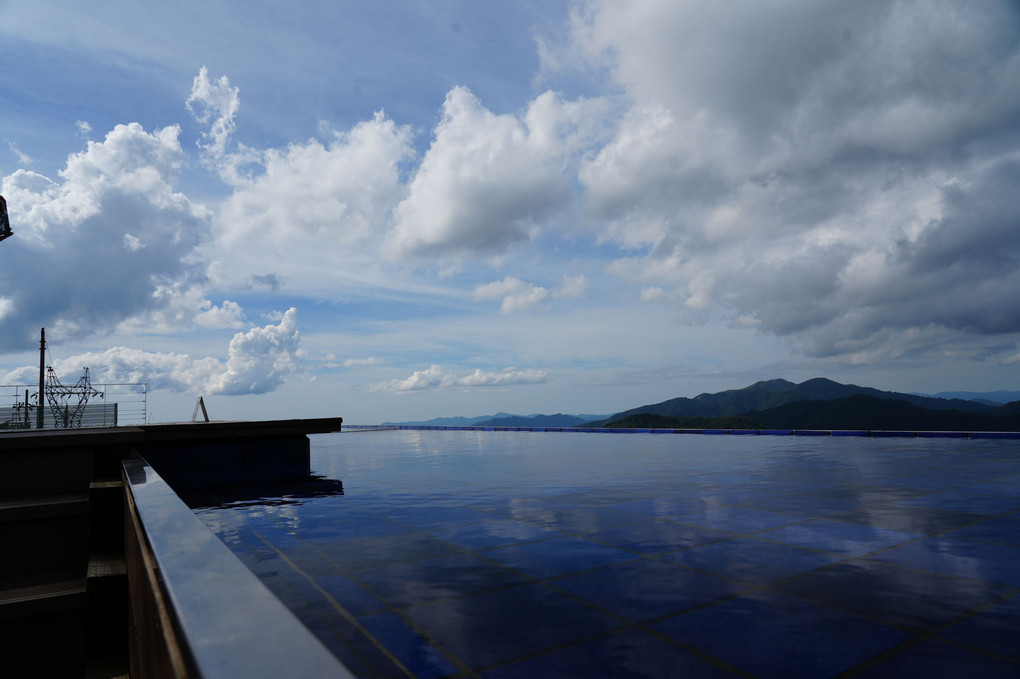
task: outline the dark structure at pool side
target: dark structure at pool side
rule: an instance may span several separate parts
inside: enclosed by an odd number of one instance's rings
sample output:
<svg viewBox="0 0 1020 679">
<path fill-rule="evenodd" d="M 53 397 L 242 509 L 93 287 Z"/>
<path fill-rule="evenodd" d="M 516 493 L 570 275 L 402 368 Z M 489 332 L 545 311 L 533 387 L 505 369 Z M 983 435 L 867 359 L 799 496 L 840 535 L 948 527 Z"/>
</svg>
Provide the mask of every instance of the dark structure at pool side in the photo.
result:
<svg viewBox="0 0 1020 679">
<path fill-rule="evenodd" d="M 27 431 L 0 434 L 0 532 L 5 558 L 0 561 L 0 644 L 5 672 L 38 676 L 148 677 L 351 676 L 335 657 L 206 529 L 146 459 L 171 473 L 256 475 L 263 469 L 296 477 L 309 475 L 309 434 L 339 431 L 341 418 L 261 422 L 218 422 L 95 429 Z"/>
</svg>

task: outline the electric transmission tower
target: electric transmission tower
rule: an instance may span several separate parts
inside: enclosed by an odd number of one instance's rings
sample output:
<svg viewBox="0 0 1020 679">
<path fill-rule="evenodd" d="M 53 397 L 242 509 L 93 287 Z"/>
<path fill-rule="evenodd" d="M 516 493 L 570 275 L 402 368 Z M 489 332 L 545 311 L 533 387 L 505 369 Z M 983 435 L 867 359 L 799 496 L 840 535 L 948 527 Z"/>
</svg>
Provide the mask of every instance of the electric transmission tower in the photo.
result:
<svg viewBox="0 0 1020 679">
<path fill-rule="evenodd" d="M 75 385 L 69 386 L 61 384 L 52 366 L 47 366 L 47 371 L 45 391 L 46 399 L 49 404 L 55 427 L 62 428 L 80 427 L 83 413 L 90 398 L 97 397 L 102 398 L 104 394 L 91 386 L 88 367 L 84 368 L 81 376 Z"/>
</svg>

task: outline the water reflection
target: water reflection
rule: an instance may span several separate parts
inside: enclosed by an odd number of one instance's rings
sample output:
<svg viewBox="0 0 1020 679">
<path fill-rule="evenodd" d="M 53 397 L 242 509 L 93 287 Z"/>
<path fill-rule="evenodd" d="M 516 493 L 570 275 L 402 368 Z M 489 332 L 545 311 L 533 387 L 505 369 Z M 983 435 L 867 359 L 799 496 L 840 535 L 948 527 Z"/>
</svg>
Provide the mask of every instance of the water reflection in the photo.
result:
<svg viewBox="0 0 1020 679">
<path fill-rule="evenodd" d="M 985 641 L 975 630 L 998 632 L 1020 626 L 1020 608 L 999 604 L 1020 596 L 1017 502 L 1020 493 L 1020 443 L 1009 442 L 628 436 L 486 432 L 380 432 L 316 437 L 308 467 L 234 482 L 205 478 L 188 498 L 202 518 L 326 644 L 361 676 L 404 676 L 378 652 L 383 647 L 414 676 L 583 676 L 586 662 L 608 676 L 678 677 L 688 661 L 700 663 L 694 676 L 730 673 L 734 669 L 790 677 L 795 664 L 816 669 L 815 676 L 893 667 L 902 649 L 919 649 L 935 630 L 984 654 Z M 989 643 L 984 657 L 1020 659 L 1016 643 Z"/>
</svg>

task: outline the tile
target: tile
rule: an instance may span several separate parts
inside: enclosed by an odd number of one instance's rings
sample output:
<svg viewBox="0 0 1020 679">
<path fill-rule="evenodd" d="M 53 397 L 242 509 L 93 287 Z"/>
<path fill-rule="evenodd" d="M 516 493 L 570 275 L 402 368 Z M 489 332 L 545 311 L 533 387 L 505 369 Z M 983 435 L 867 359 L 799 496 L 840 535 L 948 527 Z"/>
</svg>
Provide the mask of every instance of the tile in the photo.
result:
<svg viewBox="0 0 1020 679">
<path fill-rule="evenodd" d="M 654 554 L 678 550 L 728 538 L 730 534 L 708 528 L 663 521 L 647 521 L 615 529 L 585 534 L 584 537 L 600 543 L 606 543 L 619 548 L 645 554 Z"/>
<path fill-rule="evenodd" d="M 314 578 L 314 582 L 333 598 L 337 603 L 354 616 L 383 611 L 387 608 L 384 603 L 348 577 L 339 573 L 318 576 Z"/>
<path fill-rule="evenodd" d="M 443 601 L 406 610 L 407 615 L 440 645 L 454 653 L 475 670 L 525 655 L 547 650 L 621 627 L 620 622 L 539 585 L 526 585 L 521 587 Z"/>
<path fill-rule="evenodd" d="M 797 546 L 843 554 L 847 556 L 858 556 L 915 539 L 918 535 L 907 532 L 876 528 L 869 526 L 825 519 L 817 519 L 760 533 L 759 538 L 777 541 Z"/>
<path fill-rule="evenodd" d="M 828 517 L 830 519 L 872 526 L 876 528 L 928 535 L 948 532 L 987 518 L 985 515 L 917 506 L 907 506 L 900 504 L 881 504 L 860 508 Z"/>
<path fill-rule="evenodd" d="M 736 506 L 759 501 L 789 492 L 786 488 L 777 488 L 774 484 L 762 484 L 760 485 L 747 485 L 725 486 L 702 490 L 697 496 L 706 508 L 729 506 Z"/>
<path fill-rule="evenodd" d="M 482 679 L 534 679 L 538 677 L 584 677 L 592 679 L 672 679 L 676 677 L 696 677 L 700 679 L 724 679 L 738 676 L 717 665 L 669 644 L 654 636 L 637 631 L 630 630 L 571 646 L 507 665 L 482 674 Z"/>
<path fill-rule="evenodd" d="M 662 558 L 745 584 L 764 585 L 834 563 L 841 557 L 788 545 L 768 542 L 751 538 L 737 538 L 666 555 Z"/>
<path fill-rule="evenodd" d="M 974 484 L 967 487 L 969 491 L 977 493 L 1004 496 L 1020 497 L 1020 475 L 1016 475 L 1010 477 Z"/>
<path fill-rule="evenodd" d="M 974 491 L 969 487 L 938 492 L 906 500 L 899 501 L 899 504 L 910 506 L 919 506 L 989 515 L 1000 515 L 1020 509 L 1020 496 L 998 495 L 985 494 Z"/>
<path fill-rule="evenodd" d="M 392 654 L 382 647 L 379 642 L 350 622 L 341 617 L 330 617 L 314 611 L 296 611 L 297 618 L 356 676 L 386 679 L 406 679 L 408 673 L 396 664 Z"/>
<path fill-rule="evenodd" d="M 722 507 L 685 515 L 677 520 L 686 523 L 739 534 L 749 534 L 798 522 L 803 520 L 794 516 L 747 507 Z"/>
<path fill-rule="evenodd" d="M 772 589 L 847 612 L 864 616 L 888 624 L 919 630 L 932 629 L 1002 596 L 1005 589 L 972 579 L 950 577 L 900 568 L 893 565 L 864 560 L 854 560 L 816 571 L 774 585 Z"/>
<path fill-rule="evenodd" d="M 703 510 L 707 508 L 706 503 L 698 498 L 680 496 L 678 497 L 659 497 L 636 500 L 609 505 L 607 508 L 651 517 L 667 519 L 680 517 L 684 515 Z"/>
<path fill-rule="evenodd" d="M 820 496 L 804 495 L 786 495 L 750 502 L 747 506 L 779 512 L 795 514 L 806 518 L 813 517 L 819 517 L 840 512 L 847 511 L 856 507 L 857 503 L 845 499 Z"/>
<path fill-rule="evenodd" d="M 440 599 L 459 596 L 522 584 L 530 580 L 520 574 L 490 563 L 470 554 L 456 554 L 437 558 L 378 568 L 359 572 L 355 577 L 362 585 L 393 607 L 400 608 L 426 603 Z"/>
<path fill-rule="evenodd" d="M 547 578 L 635 559 L 636 555 L 617 549 L 578 538 L 569 536 L 536 542 L 514 545 L 487 550 L 484 554 L 487 558 L 536 578 Z"/>
<path fill-rule="evenodd" d="M 311 577 L 336 573 L 336 566 L 321 552 L 312 545 L 303 545 L 285 550 L 284 555 L 292 563 L 294 568 L 304 575 Z"/>
<path fill-rule="evenodd" d="M 908 647 L 889 658 L 855 675 L 861 679 L 901 679 L 905 677 L 924 677 L 928 678 L 945 677 L 979 677 L 983 679 L 1014 679 L 1020 675 L 1020 665 L 936 640 L 927 640 Z"/>
<path fill-rule="evenodd" d="M 368 512 L 358 512 L 356 513 L 345 513 L 331 519 L 321 519 L 312 523 L 303 521 L 298 535 L 309 544 L 331 543 L 364 538 L 400 535 L 413 532 L 414 528 Z"/>
<path fill-rule="evenodd" d="M 1007 545 L 1020 548 L 1020 514 L 1012 514 L 975 523 L 952 533 L 950 537 Z"/>
<path fill-rule="evenodd" d="M 465 549 L 478 550 L 555 537 L 559 533 L 525 522 L 508 519 L 491 519 L 482 523 L 468 525 L 433 528 L 429 532 L 438 537 Z"/>
<path fill-rule="evenodd" d="M 475 508 L 458 506 L 460 507 L 419 507 L 392 509 L 385 512 L 387 518 L 399 523 L 410 525 L 420 529 L 429 529 L 485 522 L 492 519 L 493 515 Z"/>
<path fill-rule="evenodd" d="M 615 487 L 587 489 L 557 495 L 557 499 L 565 502 L 585 505 L 606 506 L 637 500 L 646 499 L 654 492 L 645 485 L 641 484 L 637 486 Z"/>
<path fill-rule="evenodd" d="M 692 647 L 758 676 L 785 679 L 834 676 L 901 642 L 907 636 L 904 632 L 843 613 L 827 609 L 776 593 L 763 591 L 735 598 L 658 622 L 651 626 L 683 644 Z"/>
<path fill-rule="evenodd" d="M 681 566 L 654 560 L 642 559 L 551 580 L 547 584 L 588 601 L 635 622 L 642 622 L 667 615 L 737 593 L 737 586 L 723 579 L 689 570 Z"/>
<path fill-rule="evenodd" d="M 582 533 L 608 529 L 637 522 L 639 518 L 629 514 L 604 508 L 586 507 L 576 507 L 552 510 L 546 509 L 533 512 L 514 513 L 515 518 L 521 519 L 549 529 L 570 533 Z"/>
<path fill-rule="evenodd" d="M 359 618 L 359 623 L 394 656 L 405 667 L 418 679 L 436 679 L 458 673 L 458 668 L 438 649 L 424 639 L 394 613 L 383 613 Z"/>
<path fill-rule="evenodd" d="M 1009 599 L 990 606 L 941 632 L 939 637 L 980 649 L 984 649 L 1020 661 L 1020 594 L 1015 594 Z"/>
<path fill-rule="evenodd" d="M 884 479 L 889 485 L 932 492 L 945 490 L 961 485 L 964 481 L 949 474 L 937 475 L 925 474 L 923 470 L 919 474 L 917 469 L 911 469 L 910 473 L 900 476 L 894 476 Z M 924 461 L 919 461 L 915 464 L 918 468 L 923 465 Z"/>
<path fill-rule="evenodd" d="M 979 543 L 950 536 L 930 538 L 876 554 L 871 557 L 876 560 L 943 574 L 963 577 L 1011 586 L 1020 586 L 1020 548 L 1014 547 Z"/>
<path fill-rule="evenodd" d="M 315 545 L 317 549 L 343 572 L 356 572 L 386 566 L 396 563 L 409 562 L 457 553 L 463 551 L 449 543 L 422 532 L 416 532 L 395 536 L 383 536 Z"/>
<path fill-rule="evenodd" d="M 910 499 L 929 491 L 892 486 L 875 485 L 863 483 L 855 484 L 843 483 L 827 487 L 810 489 L 803 491 L 806 495 L 816 495 L 846 500 L 854 502 L 856 506 Z"/>
</svg>

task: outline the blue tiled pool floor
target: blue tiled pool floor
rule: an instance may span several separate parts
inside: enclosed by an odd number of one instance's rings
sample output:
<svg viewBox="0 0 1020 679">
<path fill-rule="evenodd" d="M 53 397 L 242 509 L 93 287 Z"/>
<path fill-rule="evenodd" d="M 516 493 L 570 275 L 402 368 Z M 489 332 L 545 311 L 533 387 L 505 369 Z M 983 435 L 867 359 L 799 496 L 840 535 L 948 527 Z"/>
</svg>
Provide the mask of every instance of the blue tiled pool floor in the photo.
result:
<svg viewBox="0 0 1020 679">
<path fill-rule="evenodd" d="M 394 431 L 313 436 L 313 471 L 343 481 L 344 495 L 280 503 L 281 488 L 265 487 L 266 504 L 236 503 L 224 493 L 189 496 L 199 515 L 346 665 L 361 677 L 854 677 L 1020 677 L 1020 441 L 820 439 L 483 432 Z"/>
</svg>

